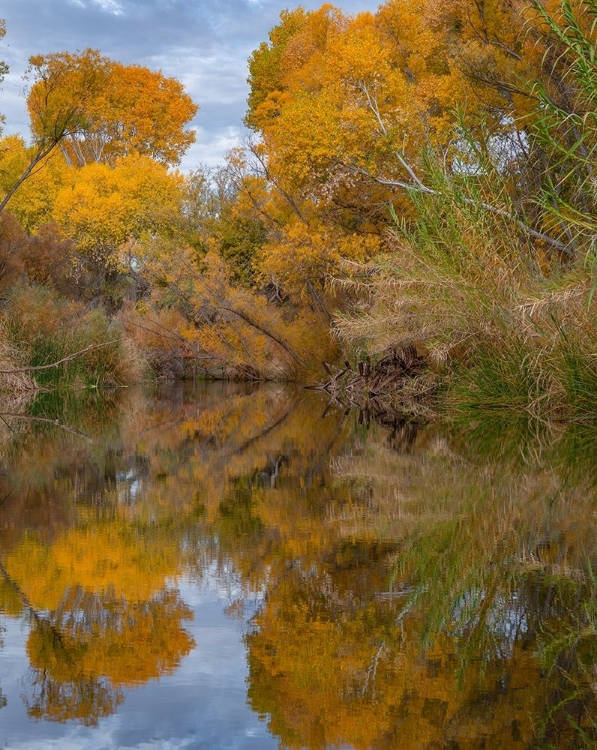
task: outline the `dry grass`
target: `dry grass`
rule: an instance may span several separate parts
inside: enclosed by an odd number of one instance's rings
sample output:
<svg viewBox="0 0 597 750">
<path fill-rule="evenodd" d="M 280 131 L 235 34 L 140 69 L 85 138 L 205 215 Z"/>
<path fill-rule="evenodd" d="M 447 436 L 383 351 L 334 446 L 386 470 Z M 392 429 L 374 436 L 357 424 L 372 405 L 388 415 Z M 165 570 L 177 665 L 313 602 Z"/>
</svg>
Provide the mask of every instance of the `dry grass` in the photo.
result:
<svg viewBox="0 0 597 750">
<path fill-rule="evenodd" d="M 37 384 L 28 372 L 14 372 L 0 375 L 0 455 L 14 438 L 15 433 L 27 428 L 26 424 L 21 423 L 15 424 L 13 420 L 6 418 L 6 414 L 25 413 L 39 391 Z M 23 364 L 22 355 L 17 348 L 8 343 L 5 339 L 5 332 L 0 325 L 0 370 L 18 369 Z"/>
<path fill-rule="evenodd" d="M 541 419 L 585 419 L 597 413 L 597 306 L 589 303 L 592 279 L 580 258 L 564 265 L 560 258 L 546 256 L 544 247 L 521 236 L 517 227 L 503 217 L 483 211 L 458 185 L 436 169 L 433 173 L 439 194 L 413 197 L 418 214 L 415 224 L 398 226 L 393 232 L 394 252 L 363 268 L 360 281 L 361 303 L 336 319 L 336 334 L 360 356 L 367 354 L 377 355 L 395 346 L 415 346 L 426 353 L 433 370 L 440 375 L 448 390 L 446 402 L 451 409 L 466 410 L 484 408 L 522 411 Z M 493 195 L 492 204 L 504 197 Z M 478 204 L 488 198 L 478 195 Z"/>
<path fill-rule="evenodd" d="M 106 385 L 117 385 L 138 381 L 141 376 L 142 363 L 133 346 L 124 339 L 122 328 L 117 322 L 110 321 L 101 309 L 89 310 L 84 305 L 62 298 L 51 289 L 34 285 L 25 285 L 12 288 L 10 303 L 1 317 L 0 340 L 21 366 L 45 366 L 92 346 L 96 348 L 58 367 L 38 371 L 32 376 L 40 387 L 65 387 L 73 389 Z M 115 342 L 108 346 L 97 346 L 107 342 Z"/>
</svg>

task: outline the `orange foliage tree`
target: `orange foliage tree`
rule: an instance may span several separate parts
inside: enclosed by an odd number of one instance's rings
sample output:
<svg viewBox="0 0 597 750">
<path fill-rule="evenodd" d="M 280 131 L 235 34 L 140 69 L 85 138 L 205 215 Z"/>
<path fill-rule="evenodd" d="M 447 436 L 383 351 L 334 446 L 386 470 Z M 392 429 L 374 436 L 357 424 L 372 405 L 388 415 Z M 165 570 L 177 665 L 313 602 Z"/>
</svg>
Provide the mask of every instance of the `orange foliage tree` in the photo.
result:
<svg viewBox="0 0 597 750">
<path fill-rule="evenodd" d="M 178 81 L 140 66 L 125 66 L 101 55 L 97 50 L 88 49 L 77 53 L 64 52 L 31 56 L 27 76 L 31 83 L 27 100 L 33 143 L 26 168 L 8 188 L 0 204 L 0 212 L 24 181 L 37 171 L 56 147 L 60 146 L 68 162 L 82 166 L 92 161 L 114 162 L 118 157 L 133 154 L 146 155 L 164 164 L 178 164 L 181 157 L 194 140 L 194 131 L 185 128 L 198 109 Z"/>
<path fill-rule="evenodd" d="M 437 188 L 429 186 L 424 151 L 431 149 L 440 155 L 448 171 L 479 170 L 485 158 L 496 164 L 504 183 L 503 205 L 476 197 L 477 205 L 507 219 L 526 235 L 561 251 L 564 245 L 548 232 L 534 196 L 540 187 L 541 155 L 531 130 L 537 115 L 537 92 L 531 84 L 536 80 L 565 113 L 574 110 L 574 85 L 568 78 L 559 43 L 532 2 L 503 3 L 498 0 L 471 3 L 466 0 L 387 0 L 377 12 L 346 16 L 329 3 L 314 11 L 285 11 L 265 42 L 254 52 L 249 62 L 251 91 L 246 123 L 260 135 L 260 144 L 251 148 L 260 168 L 243 180 L 242 192 L 246 204 L 267 218 L 269 241 L 264 248 L 261 269 L 265 277 L 278 279 L 286 289 L 321 282 L 327 273 L 346 274 L 341 259 L 360 260 L 388 247 L 382 236 L 390 218 L 389 205 L 406 221 L 413 216 L 409 192 L 433 193 Z M 559 2 L 547 2 L 545 10 L 558 20 L 566 11 Z M 579 14 L 590 35 L 590 14 Z M 568 133 L 569 147 L 574 148 L 574 133 Z M 583 3 L 571 2 L 570 12 Z"/>
</svg>

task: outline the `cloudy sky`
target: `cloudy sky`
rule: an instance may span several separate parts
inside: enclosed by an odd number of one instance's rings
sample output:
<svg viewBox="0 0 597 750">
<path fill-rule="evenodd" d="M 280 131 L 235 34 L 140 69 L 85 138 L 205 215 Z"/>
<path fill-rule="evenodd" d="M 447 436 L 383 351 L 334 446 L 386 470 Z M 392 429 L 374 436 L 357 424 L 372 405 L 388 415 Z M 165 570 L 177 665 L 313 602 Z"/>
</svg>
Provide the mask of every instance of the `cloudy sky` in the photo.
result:
<svg viewBox="0 0 597 750">
<path fill-rule="evenodd" d="M 198 138 L 187 154 L 182 166 L 185 170 L 201 164 L 215 165 L 221 162 L 226 151 L 237 142 L 241 134 L 247 94 L 247 58 L 278 21 L 280 11 L 300 4 L 307 8 L 318 8 L 324 1 L 258 0 L 1 0 L 0 15 L 6 20 L 7 31 L 0 57 L 9 63 L 11 70 L 1 91 L 0 110 L 6 117 L 5 133 L 19 132 L 27 136 L 28 130 L 21 77 L 31 54 L 81 49 L 91 47 L 114 59 L 127 63 L 138 63 L 178 78 L 201 108 L 193 123 Z M 340 0 L 336 4 L 349 14 L 376 9 L 381 0 Z"/>
</svg>

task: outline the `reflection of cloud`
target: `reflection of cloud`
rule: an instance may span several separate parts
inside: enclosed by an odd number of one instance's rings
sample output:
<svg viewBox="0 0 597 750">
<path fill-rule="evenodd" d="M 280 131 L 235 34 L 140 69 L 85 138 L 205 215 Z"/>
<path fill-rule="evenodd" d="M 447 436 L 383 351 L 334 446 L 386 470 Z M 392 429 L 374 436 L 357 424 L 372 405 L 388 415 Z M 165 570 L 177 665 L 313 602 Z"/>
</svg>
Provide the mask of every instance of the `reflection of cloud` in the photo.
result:
<svg viewBox="0 0 597 750">
<path fill-rule="evenodd" d="M 198 645 L 183 661 L 175 673 L 147 683 L 128 692 L 117 713 L 103 719 L 97 726 L 87 727 L 75 723 L 55 724 L 41 721 L 28 723 L 24 728 L 20 696 L 23 682 L 27 679 L 26 628 L 16 619 L 7 619 L 10 661 L 6 649 L 2 651 L 3 665 L 3 685 L 9 698 L 8 706 L 2 710 L 2 735 L 7 747 L 22 750 L 38 747 L 47 750 L 156 750 L 212 750 L 216 748 L 243 748 L 247 750 L 276 750 L 279 741 L 270 735 L 266 725 L 247 705 L 246 684 L 248 673 L 242 623 L 229 618 L 223 613 L 225 598 L 222 594 L 222 582 L 213 566 L 208 566 L 203 583 L 187 579 L 177 580 L 183 600 L 192 607 L 194 616 L 184 625 Z"/>
</svg>

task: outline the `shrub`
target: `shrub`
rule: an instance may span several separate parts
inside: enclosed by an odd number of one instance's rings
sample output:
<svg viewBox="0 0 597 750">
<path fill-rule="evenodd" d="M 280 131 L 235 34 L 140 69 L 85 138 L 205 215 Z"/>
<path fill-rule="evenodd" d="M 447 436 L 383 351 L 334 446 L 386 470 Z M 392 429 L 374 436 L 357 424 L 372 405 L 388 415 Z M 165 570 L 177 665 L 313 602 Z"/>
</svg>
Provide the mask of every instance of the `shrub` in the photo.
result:
<svg viewBox="0 0 597 750">
<path fill-rule="evenodd" d="M 40 386 L 55 386 L 78 387 L 108 385 L 121 385 L 138 379 L 141 374 L 140 361 L 129 342 L 125 340 L 121 324 L 109 320 L 102 310 L 88 310 L 83 305 L 62 298 L 49 288 L 32 285 L 14 287 L 10 295 L 10 302 L 3 314 L 3 323 L 6 340 L 21 353 L 21 360 L 32 367 L 50 364 L 93 345 L 112 343 L 91 351 L 58 367 L 35 372 L 34 377 Z"/>
</svg>

